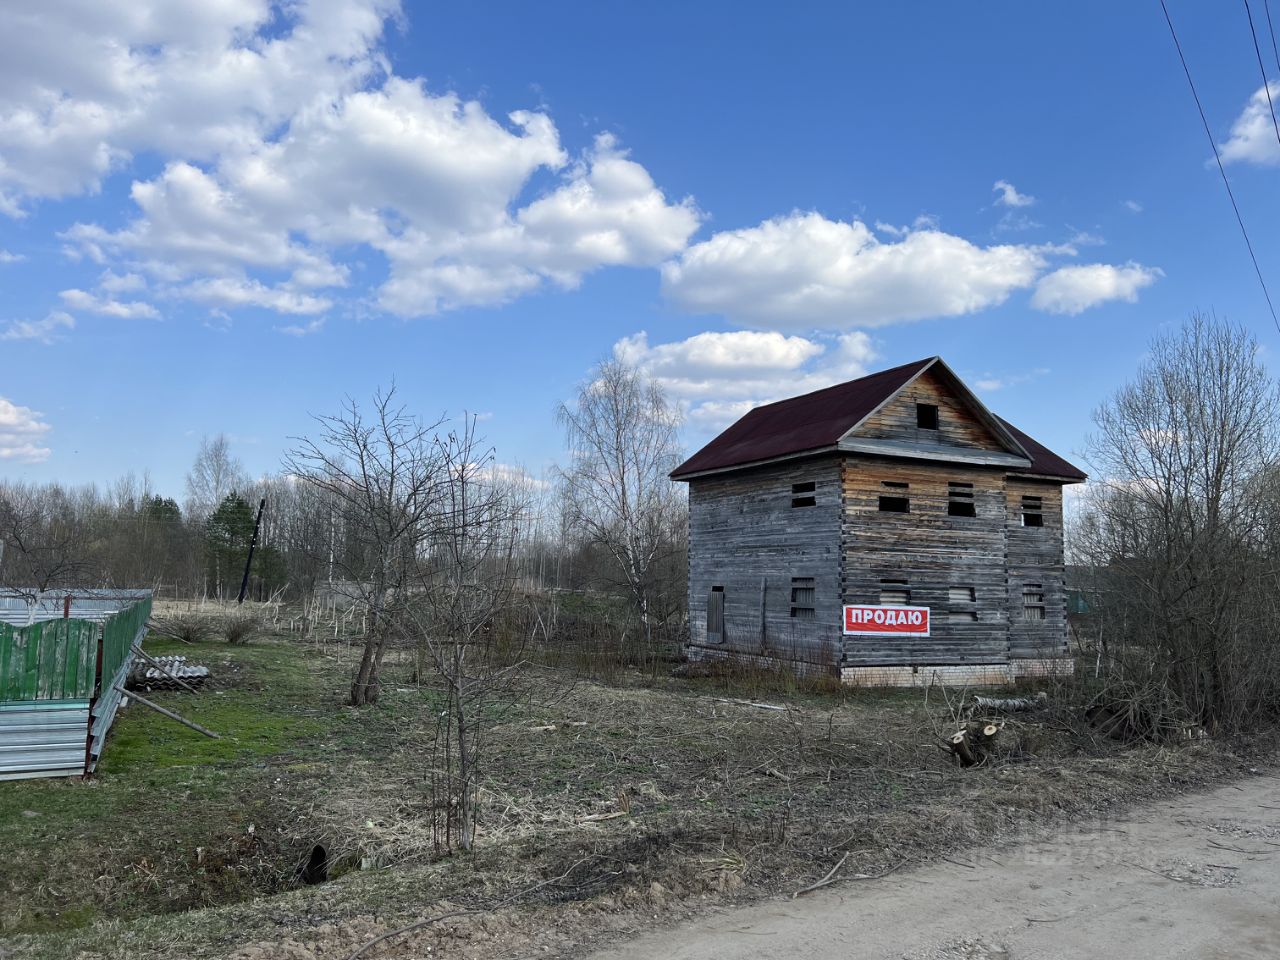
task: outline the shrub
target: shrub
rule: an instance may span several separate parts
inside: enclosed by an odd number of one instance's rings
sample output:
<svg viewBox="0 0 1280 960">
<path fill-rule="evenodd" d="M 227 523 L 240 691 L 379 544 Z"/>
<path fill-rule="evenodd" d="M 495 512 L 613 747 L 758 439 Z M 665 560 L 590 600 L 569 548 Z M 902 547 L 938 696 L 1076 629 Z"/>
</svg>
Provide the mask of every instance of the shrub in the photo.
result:
<svg viewBox="0 0 1280 960">
<path fill-rule="evenodd" d="M 228 615 L 223 619 L 219 631 L 229 644 L 237 645 L 248 643 L 254 634 L 260 631 L 261 623 L 257 617 L 251 614 L 237 613 Z"/>
<path fill-rule="evenodd" d="M 196 611 L 183 611 L 177 613 L 151 618 L 150 629 L 156 634 L 189 643 L 201 642 L 212 638 L 217 633 L 217 625 L 211 617 Z"/>
</svg>

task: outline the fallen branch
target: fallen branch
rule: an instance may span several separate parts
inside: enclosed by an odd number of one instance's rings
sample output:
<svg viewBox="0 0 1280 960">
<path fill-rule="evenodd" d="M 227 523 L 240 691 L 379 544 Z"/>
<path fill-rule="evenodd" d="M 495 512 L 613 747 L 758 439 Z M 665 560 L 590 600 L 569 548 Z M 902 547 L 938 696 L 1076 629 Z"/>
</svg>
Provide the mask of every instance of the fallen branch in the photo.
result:
<svg viewBox="0 0 1280 960">
<path fill-rule="evenodd" d="M 190 728 L 212 739 L 221 739 L 219 735 L 198 724 L 184 718 L 175 712 L 169 710 L 141 696 L 134 691 L 126 690 L 124 686 L 116 684 L 114 688 L 124 696 L 133 699 L 157 712 Z"/>
<path fill-rule="evenodd" d="M 832 876 L 843 862 L 844 857 L 834 869 L 822 880 L 805 888 L 793 894 L 793 898 L 839 882 L 857 880 L 871 880 L 884 878 L 897 870 L 907 862 L 906 860 L 900 861 L 896 864 L 877 874 L 855 874 L 844 877 L 836 877 Z"/>
<path fill-rule="evenodd" d="M 807 887 L 801 889 L 792 894 L 792 900 L 827 883 L 835 874 L 845 862 L 850 854 L 846 852 L 824 877 L 816 883 Z"/>
<path fill-rule="evenodd" d="M 788 707 L 733 698 L 717 698 L 710 698 L 715 702 L 727 703 L 742 706 L 747 706 L 762 709 L 777 711 L 786 711 Z"/>
<path fill-rule="evenodd" d="M 367 942 L 353 953 L 348 956 L 347 960 L 357 960 L 373 947 L 392 939 L 444 920 L 498 910 L 530 895 L 540 889 L 563 880 L 584 863 L 593 858 L 584 858 L 574 863 L 561 875 L 526 888 L 502 900 L 487 907 L 465 908 L 426 918 L 384 934 Z"/>
</svg>

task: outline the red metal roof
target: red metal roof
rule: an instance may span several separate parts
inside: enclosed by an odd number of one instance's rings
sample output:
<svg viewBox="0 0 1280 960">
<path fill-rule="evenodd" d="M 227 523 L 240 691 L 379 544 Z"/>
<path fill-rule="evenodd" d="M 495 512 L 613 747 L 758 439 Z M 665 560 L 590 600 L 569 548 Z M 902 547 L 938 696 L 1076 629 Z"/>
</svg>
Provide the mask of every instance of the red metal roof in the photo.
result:
<svg viewBox="0 0 1280 960">
<path fill-rule="evenodd" d="M 783 457 L 832 449 L 844 435 L 938 358 L 926 358 L 813 392 L 755 408 L 738 420 L 672 472 L 672 479 L 683 479 L 695 474 L 748 465 Z M 1081 471 L 1000 419 L 1032 457 L 1031 466 L 1020 471 L 1075 480 L 1086 479 Z"/>
<path fill-rule="evenodd" d="M 1031 466 L 1014 472 L 1048 476 L 1076 481 L 1085 481 L 1088 475 L 1002 418 L 997 417 L 1022 445 L 1031 458 Z"/>
</svg>

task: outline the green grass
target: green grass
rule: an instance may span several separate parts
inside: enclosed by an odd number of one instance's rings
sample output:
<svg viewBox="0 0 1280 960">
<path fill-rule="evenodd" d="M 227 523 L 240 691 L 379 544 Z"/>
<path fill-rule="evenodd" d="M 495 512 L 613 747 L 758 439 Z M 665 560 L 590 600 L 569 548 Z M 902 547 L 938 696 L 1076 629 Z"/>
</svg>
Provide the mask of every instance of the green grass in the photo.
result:
<svg viewBox="0 0 1280 960">
<path fill-rule="evenodd" d="M 324 773 L 323 754 L 357 741 L 364 718 L 340 707 L 347 672 L 295 645 L 270 641 L 238 648 L 215 642 L 191 645 L 152 639 L 145 645 L 152 654 L 177 653 L 210 667 L 214 682 L 203 692 L 152 692 L 147 697 L 220 734 L 220 739 L 209 739 L 135 702 L 117 716 L 95 777 L 0 782 L 0 845 L 7 868 L 0 875 L 0 934 L 76 928 L 104 915 L 122 917 L 217 903 L 288 885 L 292 878 L 280 875 L 280 853 L 268 831 L 287 811 L 277 802 L 282 772 L 295 788 Z"/>
</svg>

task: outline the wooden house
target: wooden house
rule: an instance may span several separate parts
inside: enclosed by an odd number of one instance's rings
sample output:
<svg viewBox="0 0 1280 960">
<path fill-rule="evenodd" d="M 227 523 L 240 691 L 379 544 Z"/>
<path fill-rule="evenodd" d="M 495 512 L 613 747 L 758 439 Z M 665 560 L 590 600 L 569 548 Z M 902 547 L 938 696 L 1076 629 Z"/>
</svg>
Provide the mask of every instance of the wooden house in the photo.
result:
<svg viewBox="0 0 1280 960">
<path fill-rule="evenodd" d="M 752 410 L 675 470 L 671 477 L 689 483 L 689 656 L 695 660 L 730 659 L 840 676 L 847 682 L 874 685 L 921 685 L 935 678 L 954 683 L 1003 684 L 1019 677 L 1069 672 L 1062 525 L 1063 486 L 1087 479 L 1083 472 L 988 410 L 941 359 L 935 356 Z"/>
</svg>

